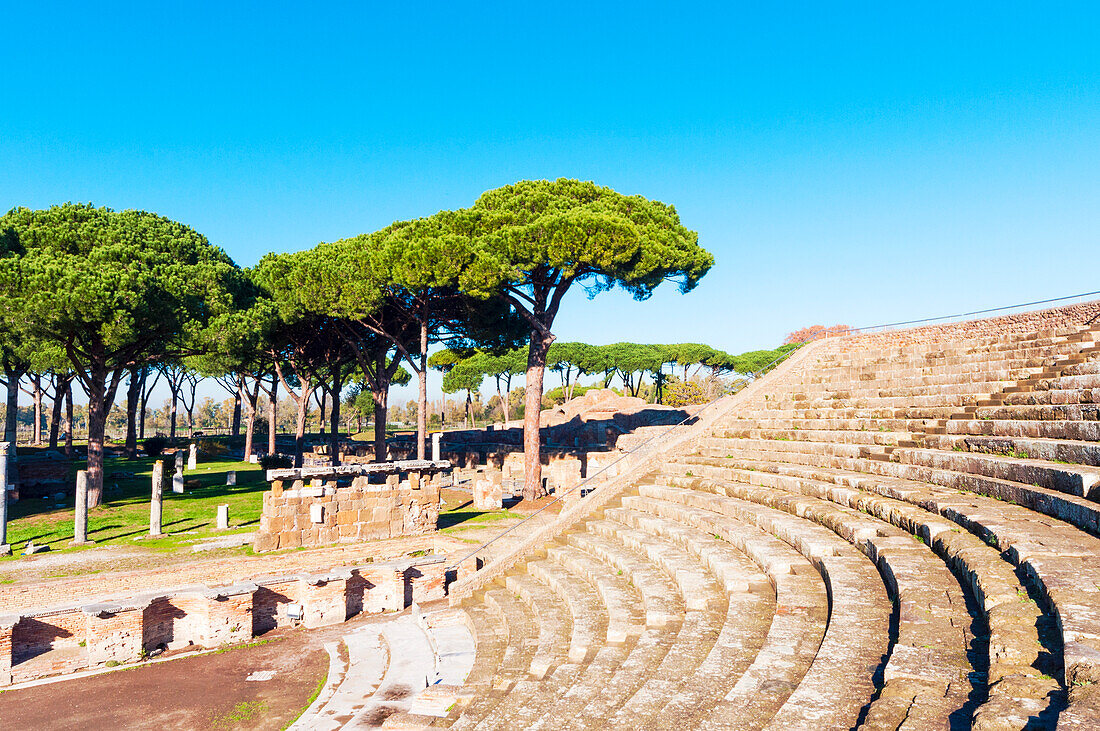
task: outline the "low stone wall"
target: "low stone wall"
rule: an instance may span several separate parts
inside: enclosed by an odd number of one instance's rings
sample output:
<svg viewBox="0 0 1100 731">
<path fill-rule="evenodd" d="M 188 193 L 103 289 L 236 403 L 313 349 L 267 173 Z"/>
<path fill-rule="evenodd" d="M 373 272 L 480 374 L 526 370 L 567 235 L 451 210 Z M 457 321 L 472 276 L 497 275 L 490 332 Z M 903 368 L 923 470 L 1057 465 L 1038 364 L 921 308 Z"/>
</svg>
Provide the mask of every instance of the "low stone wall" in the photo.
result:
<svg viewBox="0 0 1100 731">
<path fill-rule="evenodd" d="M 357 614 L 401 610 L 415 601 L 421 603 L 444 598 L 446 591 L 445 559 L 439 556 L 415 560 L 336 568 L 323 573 L 254 578 L 225 586 L 195 586 L 94 603 L 28 610 L 18 615 L 0 615 L 0 685 L 86 669 L 107 663 L 133 663 L 152 651 L 215 647 L 242 642 L 278 627 L 297 626 L 312 628 L 340 623 Z M 474 570 L 471 562 L 462 572 L 463 577 Z"/>
<path fill-rule="evenodd" d="M 385 475 L 386 483 L 371 482 L 375 474 L 360 474 L 351 478 L 350 486 L 339 485 L 355 467 L 302 470 L 273 470 L 268 474 L 272 478 L 272 489 L 264 495 L 259 529 L 254 539 L 254 549 L 258 552 L 289 548 L 322 546 L 343 542 L 366 541 L 429 533 L 436 529 L 440 500 L 440 486 L 444 471 L 451 469 L 448 463 L 409 463 L 434 466 L 406 470 L 407 478 L 401 481 L 399 471 Z M 363 465 L 360 469 L 377 471 L 378 465 Z M 315 472 L 322 476 L 310 480 L 308 486 L 305 478 Z"/>
</svg>

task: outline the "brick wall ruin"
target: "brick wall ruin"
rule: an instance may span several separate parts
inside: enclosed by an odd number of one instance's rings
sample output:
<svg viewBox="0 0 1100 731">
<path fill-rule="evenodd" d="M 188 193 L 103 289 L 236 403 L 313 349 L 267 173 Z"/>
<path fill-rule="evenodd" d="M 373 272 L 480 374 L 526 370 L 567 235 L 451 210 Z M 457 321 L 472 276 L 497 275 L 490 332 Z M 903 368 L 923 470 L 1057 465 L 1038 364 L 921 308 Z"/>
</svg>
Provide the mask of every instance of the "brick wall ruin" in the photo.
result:
<svg viewBox="0 0 1100 731">
<path fill-rule="evenodd" d="M 17 615 L 0 615 L 0 686 L 85 669 L 108 663 L 133 663 L 153 651 L 210 648 L 243 642 L 276 628 L 294 626 L 312 628 L 341 623 L 358 614 L 401 610 L 415 601 L 421 603 L 444 598 L 446 592 L 445 559 L 439 556 L 420 559 L 337 568 L 321 573 L 256 578 L 222 586 L 195 586 L 85 604 L 26 610 Z M 468 562 L 459 573 L 463 577 L 473 572 L 474 566 Z"/>
</svg>

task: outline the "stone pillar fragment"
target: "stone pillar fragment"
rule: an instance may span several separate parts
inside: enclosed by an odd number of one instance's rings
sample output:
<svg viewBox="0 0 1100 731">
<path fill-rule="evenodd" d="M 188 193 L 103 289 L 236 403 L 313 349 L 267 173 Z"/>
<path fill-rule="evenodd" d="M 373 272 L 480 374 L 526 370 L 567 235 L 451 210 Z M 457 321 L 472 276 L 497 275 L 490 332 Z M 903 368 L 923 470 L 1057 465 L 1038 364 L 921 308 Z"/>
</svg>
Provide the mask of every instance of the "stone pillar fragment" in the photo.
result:
<svg viewBox="0 0 1100 731">
<path fill-rule="evenodd" d="M 9 450 L 9 443 L 0 441 L 0 556 L 10 555 L 12 551 L 7 539 L 7 494 Z"/>
<path fill-rule="evenodd" d="M 216 528 L 219 530 L 224 530 L 229 528 L 229 504 L 222 504 L 217 507 L 216 524 Z"/>
<path fill-rule="evenodd" d="M 431 435 L 431 442 L 432 446 L 431 457 L 432 461 L 440 461 L 441 457 L 441 441 L 442 433 L 438 432 Z"/>
<path fill-rule="evenodd" d="M 87 470 L 79 470 L 76 475 L 75 504 L 74 529 L 74 538 L 71 545 L 84 545 L 88 543 L 87 534 L 87 505 L 88 501 L 87 486 Z"/>
<path fill-rule="evenodd" d="M 237 476 L 236 471 L 228 471 L 226 475 L 226 486 L 235 486 Z"/>
<path fill-rule="evenodd" d="M 194 443 L 190 444 L 187 462 L 187 470 L 193 470 L 197 469 L 197 445 Z"/>
<path fill-rule="evenodd" d="M 174 455 L 174 472 L 182 474 L 184 467 L 184 462 L 185 456 L 182 450 L 177 449 Z"/>
<path fill-rule="evenodd" d="M 0 615 L 0 686 L 12 684 L 12 660 L 13 644 L 12 640 L 14 627 L 21 618 L 17 615 Z"/>
<path fill-rule="evenodd" d="M 158 536 L 162 534 L 163 476 L 165 463 L 161 460 L 157 460 L 153 466 L 151 482 L 150 525 L 149 532 L 150 536 Z"/>
<path fill-rule="evenodd" d="M 177 472 L 173 475 L 172 482 L 172 489 L 173 493 L 182 494 L 184 493 L 184 478 L 182 472 Z"/>
</svg>

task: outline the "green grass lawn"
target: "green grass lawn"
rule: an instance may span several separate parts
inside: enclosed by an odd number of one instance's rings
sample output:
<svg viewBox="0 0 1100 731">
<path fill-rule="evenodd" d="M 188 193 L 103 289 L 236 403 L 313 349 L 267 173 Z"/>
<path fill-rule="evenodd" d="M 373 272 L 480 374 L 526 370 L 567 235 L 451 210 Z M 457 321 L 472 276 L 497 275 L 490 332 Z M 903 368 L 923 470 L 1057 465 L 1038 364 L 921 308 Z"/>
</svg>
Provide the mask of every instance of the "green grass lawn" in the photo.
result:
<svg viewBox="0 0 1100 731">
<path fill-rule="evenodd" d="M 528 516 L 512 512 L 506 509 L 494 511 L 480 511 L 468 507 L 464 509 L 453 509 L 441 511 L 436 527 L 442 532 L 449 533 L 483 524 L 505 519 L 521 519 Z"/>
<path fill-rule="evenodd" d="M 169 481 L 165 488 L 161 529 L 168 535 L 158 539 L 133 540 L 148 533 L 153 458 L 144 457 L 136 459 L 107 459 L 105 467 L 103 504 L 89 511 L 88 537 L 97 545 L 125 544 L 150 550 L 171 551 L 201 538 L 254 529 L 260 517 L 263 493 L 269 488 L 262 471 L 256 464 L 215 457 L 202 460 L 196 470 L 185 472 L 186 494 L 172 494 Z M 73 536 L 74 520 L 73 497 L 69 496 L 63 503 L 40 499 L 23 500 L 9 506 L 8 539 L 17 555 L 30 540 L 39 545 L 48 545 L 51 551 L 78 551 L 86 548 L 68 546 Z M 216 508 L 222 504 L 229 504 L 230 530 L 215 531 Z M 237 486 L 225 486 L 227 471 L 237 471 Z M 166 472 L 171 473 L 172 458 L 165 458 Z M 81 460 L 73 466 L 73 480 L 77 469 L 84 469 Z"/>
</svg>

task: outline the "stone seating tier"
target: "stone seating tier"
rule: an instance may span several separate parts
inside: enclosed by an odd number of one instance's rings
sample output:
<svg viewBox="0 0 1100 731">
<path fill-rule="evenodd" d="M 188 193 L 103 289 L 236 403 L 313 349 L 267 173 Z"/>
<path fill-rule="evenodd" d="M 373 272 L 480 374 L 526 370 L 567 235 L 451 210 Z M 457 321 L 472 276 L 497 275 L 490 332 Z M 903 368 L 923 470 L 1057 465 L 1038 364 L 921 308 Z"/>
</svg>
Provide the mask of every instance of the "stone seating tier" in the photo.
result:
<svg viewBox="0 0 1100 731">
<path fill-rule="evenodd" d="M 935 328 L 832 339 L 800 350 L 782 367 L 730 401 L 724 416 L 701 423 L 689 439 L 646 463 L 613 497 L 588 496 L 593 508 L 537 549 L 460 603 L 475 631 L 479 653 L 468 682 L 479 690 L 437 724 L 466 728 L 676 728 L 1071 729 L 1100 727 L 1100 505 L 1091 499 L 1100 489 L 1100 350 L 1094 317 L 1100 302 L 1068 308 Z"/>
</svg>

